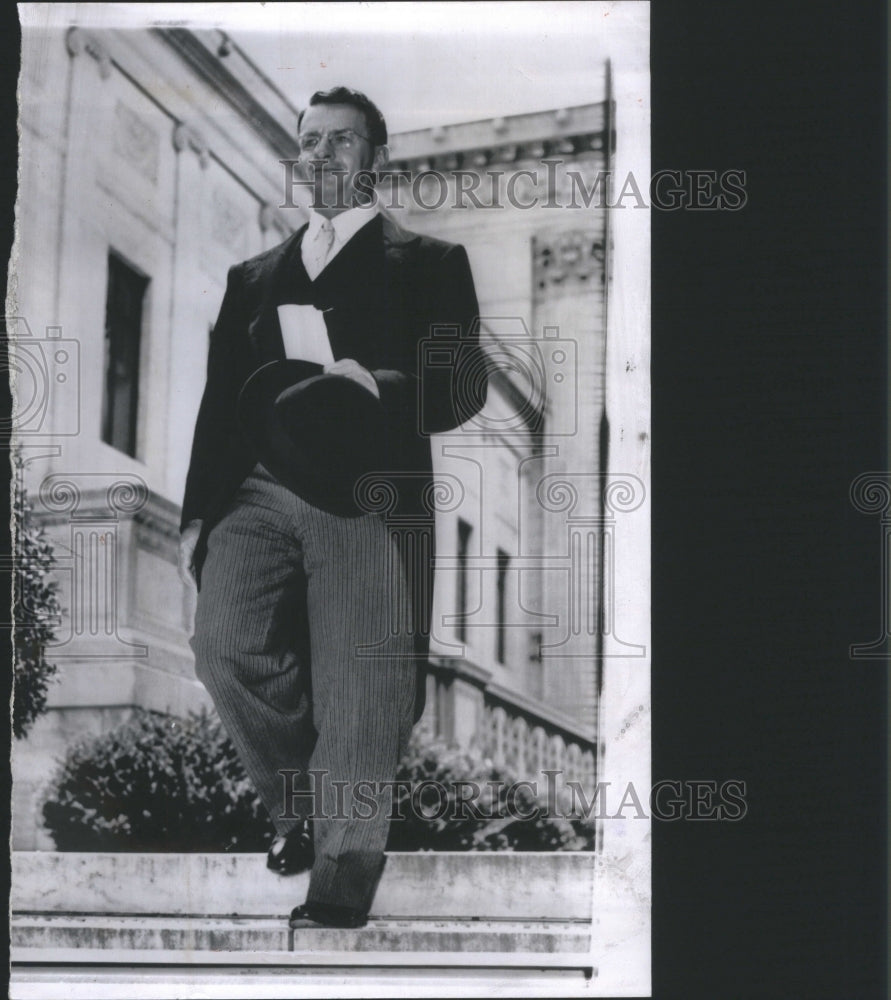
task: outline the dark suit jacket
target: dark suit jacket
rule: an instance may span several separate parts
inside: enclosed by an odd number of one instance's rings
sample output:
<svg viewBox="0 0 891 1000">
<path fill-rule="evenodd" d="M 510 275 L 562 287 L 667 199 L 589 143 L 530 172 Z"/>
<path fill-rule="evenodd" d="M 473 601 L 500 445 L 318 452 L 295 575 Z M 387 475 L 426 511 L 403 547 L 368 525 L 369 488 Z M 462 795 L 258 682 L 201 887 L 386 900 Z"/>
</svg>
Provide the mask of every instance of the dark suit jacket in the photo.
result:
<svg viewBox="0 0 891 1000">
<path fill-rule="evenodd" d="M 478 342 L 478 304 L 464 247 L 407 232 L 385 215 L 378 215 L 356 234 L 312 283 L 302 265 L 300 246 L 306 226 L 278 246 L 231 268 L 220 313 L 211 335 L 206 386 L 198 414 L 182 512 L 182 527 L 198 518 L 204 522 L 195 557 L 199 578 L 209 534 L 237 488 L 257 463 L 257 456 L 236 420 L 236 402 L 244 381 L 261 365 L 286 356 L 276 306 L 288 303 L 311 304 L 323 310 L 334 359 L 352 358 L 371 371 L 378 385 L 387 428 L 387 468 L 398 497 L 397 515 L 429 520 L 429 554 L 423 580 L 413 583 L 416 651 L 425 660 L 430 637 L 419 623 L 428 621 L 432 596 L 432 517 L 423 497 L 433 475 L 429 434 L 453 429 L 476 414 L 485 402 L 485 359 Z"/>
</svg>

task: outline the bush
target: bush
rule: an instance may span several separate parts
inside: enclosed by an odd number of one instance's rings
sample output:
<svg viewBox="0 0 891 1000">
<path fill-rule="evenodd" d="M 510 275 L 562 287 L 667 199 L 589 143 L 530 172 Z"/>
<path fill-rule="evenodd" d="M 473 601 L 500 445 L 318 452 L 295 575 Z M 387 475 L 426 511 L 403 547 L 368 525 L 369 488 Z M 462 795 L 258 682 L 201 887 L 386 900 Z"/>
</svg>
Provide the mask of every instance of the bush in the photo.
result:
<svg viewBox="0 0 891 1000">
<path fill-rule="evenodd" d="M 579 820 L 543 815 L 544 803 L 537 802 L 525 785 L 514 788 L 518 776 L 471 752 L 458 749 L 441 740 L 431 740 L 416 731 L 397 772 L 397 779 L 410 783 L 410 789 L 400 788 L 397 800 L 399 815 L 406 818 L 393 820 L 387 849 L 404 851 L 433 850 L 524 851 L 593 849 L 594 827 Z M 435 783 L 436 791 L 431 795 L 418 794 L 425 782 Z M 471 802 L 462 807 L 458 800 L 470 798 L 468 783 L 475 785 Z"/>
<path fill-rule="evenodd" d="M 13 457 L 16 470 L 13 505 L 15 567 L 14 584 L 14 622 L 13 731 L 16 739 L 25 737 L 36 719 L 45 712 L 49 685 L 56 672 L 56 667 L 45 659 L 45 647 L 55 639 L 55 630 L 61 618 L 61 609 L 57 594 L 57 584 L 47 579 L 55 564 L 54 550 L 41 527 L 34 524 L 32 506 L 22 481 L 23 461 L 17 451 Z"/>
<path fill-rule="evenodd" d="M 58 849 L 88 851 L 172 851 L 197 852 L 266 850 L 274 830 L 218 719 L 205 712 L 185 720 L 161 716 L 139 710 L 129 722 L 106 735 L 83 742 L 70 750 L 57 779 L 55 790 L 43 807 L 44 821 Z M 387 849 L 402 851 L 435 850 L 592 850 L 594 828 L 582 821 L 541 816 L 518 820 L 517 813 L 531 813 L 535 804 L 528 791 L 521 787 L 512 810 L 508 792 L 515 777 L 482 759 L 416 733 L 395 777 L 404 784 L 394 802 L 404 819 L 392 822 Z M 481 815 L 455 808 L 461 782 L 474 782 L 484 792 L 474 803 Z M 423 782 L 436 782 L 436 796 L 421 794 Z"/>
<path fill-rule="evenodd" d="M 62 767 L 53 796 L 43 806 L 43 817 L 58 849 L 78 851 L 168 851 L 197 852 L 265 850 L 273 829 L 249 782 L 221 723 L 206 711 L 183 720 L 138 710 L 131 721 L 106 734 L 72 747 Z"/>
</svg>

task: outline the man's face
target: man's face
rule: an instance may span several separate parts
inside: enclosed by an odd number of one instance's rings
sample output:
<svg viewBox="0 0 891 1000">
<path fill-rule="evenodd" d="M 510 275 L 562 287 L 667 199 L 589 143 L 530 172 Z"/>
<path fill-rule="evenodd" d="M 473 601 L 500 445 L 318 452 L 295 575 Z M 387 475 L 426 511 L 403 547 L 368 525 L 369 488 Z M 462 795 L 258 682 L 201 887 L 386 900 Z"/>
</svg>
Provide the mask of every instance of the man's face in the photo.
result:
<svg viewBox="0 0 891 1000">
<path fill-rule="evenodd" d="M 359 173 L 380 170 L 387 162 L 387 147 L 374 147 L 368 136 L 368 127 L 361 111 L 349 105 L 332 105 L 320 104 L 307 108 L 301 123 L 299 138 L 301 145 L 299 160 L 302 176 L 312 182 L 313 206 L 322 216 L 331 217 L 362 201 L 367 201 L 371 187 L 369 179 L 356 183 Z"/>
</svg>

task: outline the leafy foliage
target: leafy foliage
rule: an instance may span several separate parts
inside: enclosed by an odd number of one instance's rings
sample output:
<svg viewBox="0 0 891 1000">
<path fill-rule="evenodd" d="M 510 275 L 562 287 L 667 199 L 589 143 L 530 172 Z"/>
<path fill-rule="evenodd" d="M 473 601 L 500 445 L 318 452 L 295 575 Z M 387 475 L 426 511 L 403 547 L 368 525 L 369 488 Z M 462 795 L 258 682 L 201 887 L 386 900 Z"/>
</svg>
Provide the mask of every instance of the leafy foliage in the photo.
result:
<svg viewBox="0 0 891 1000">
<path fill-rule="evenodd" d="M 273 829 L 218 719 L 205 711 L 183 720 L 138 710 L 129 722 L 102 736 L 84 741 L 70 750 L 60 772 L 54 795 L 43 806 L 44 821 L 59 849 L 86 851 L 120 850 L 198 852 L 263 850 Z"/>
<path fill-rule="evenodd" d="M 416 730 L 396 777 L 410 787 L 398 787 L 397 814 L 406 818 L 393 820 L 388 845 L 390 850 L 508 851 L 577 850 L 593 849 L 594 827 L 580 820 L 547 814 L 544 803 L 536 799 L 527 785 L 517 782 L 517 776 L 474 753 L 456 748 L 441 740 L 430 741 Z M 424 795 L 425 784 L 432 794 Z"/>
<path fill-rule="evenodd" d="M 56 672 L 56 666 L 48 662 L 45 656 L 46 646 L 53 642 L 62 611 L 57 594 L 57 582 L 48 579 L 55 564 L 54 549 L 41 526 L 35 524 L 32 505 L 22 481 L 23 462 L 16 452 L 14 459 L 16 470 L 13 504 L 13 519 L 15 536 L 14 629 L 14 672 L 13 731 L 16 738 L 24 738 L 39 715 L 45 712 L 49 685 Z"/>
<path fill-rule="evenodd" d="M 184 720 L 138 711 L 128 723 L 105 735 L 85 741 L 70 750 L 42 814 L 59 850 L 226 851 L 261 851 L 267 847 L 274 830 L 217 718 L 205 712 Z M 525 786 L 514 787 L 514 777 L 479 757 L 416 733 L 397 771 L 394 811 L 405 818 L 392 821 L 388 849 L 403 851 L 434 850 L 581 850 L 593 847 L 594 827 L 581 820 L 536 815 L 536 802 Z"/>
</svg>

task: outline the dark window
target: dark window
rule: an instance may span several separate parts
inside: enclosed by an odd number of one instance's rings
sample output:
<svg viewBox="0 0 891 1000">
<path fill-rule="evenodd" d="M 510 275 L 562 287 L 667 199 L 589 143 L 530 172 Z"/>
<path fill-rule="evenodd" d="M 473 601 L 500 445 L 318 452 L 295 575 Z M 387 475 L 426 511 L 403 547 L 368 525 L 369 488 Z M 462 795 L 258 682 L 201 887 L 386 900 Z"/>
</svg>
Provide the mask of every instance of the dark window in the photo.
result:
<svg viewBox="0 0 891 1000">
<path fill-rule="evenodd" d="M 496 654 L 497 662 L 503 664 L 505 659 L 506 621 L 506 587 L 507 573 L 510 561 L 510 556 L 500 548 L 497 551 L 497 599 L 496 622 Z"/>
<path fill-rule="evenodd" d="M 460 642 L 467 642 L 467 632 L 465 618 L 467 611 L 467 589 L 468 579 L 467 566 L 469 542 L 472 531 L 472 526 L 459 517 L 458 522 L 458 585 L 457 604 L 458 608 L 457 635 Z"/>
<path fill-rule="evenodd" d="M 135 458 L 136 450 L 139 370 L 139 360 L 145 295 L 149 280 L 130 267 L 113 252 L 108 258 L 108 283 L 105 322 L 104 361 L 105 377 L 102 416 L 102 441 Z"/>
<path fill-rule="evenodd" d="M 529 658 L 529 692 L 536 700 L 544 697 L 544 679 L 542 649 L 543 633 L 535 632 L 529 636 L 530 647 Z"/>
</svg>

